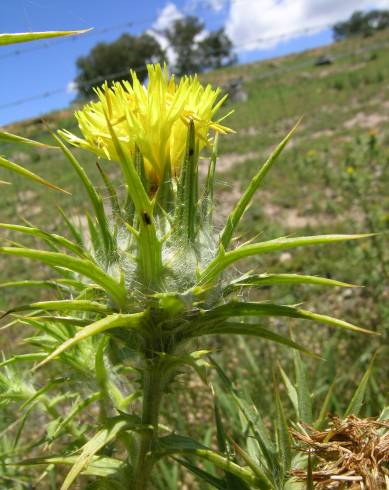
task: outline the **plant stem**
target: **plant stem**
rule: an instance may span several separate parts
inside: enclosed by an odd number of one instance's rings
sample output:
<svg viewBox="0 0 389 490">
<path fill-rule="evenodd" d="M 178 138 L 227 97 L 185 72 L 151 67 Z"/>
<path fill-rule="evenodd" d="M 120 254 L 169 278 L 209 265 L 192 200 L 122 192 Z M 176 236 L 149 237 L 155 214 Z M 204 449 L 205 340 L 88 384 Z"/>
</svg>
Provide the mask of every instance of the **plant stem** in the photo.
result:
<svg viewBox="0 0 389 490">
<path fill-rule="evenodd" d="M 164 384 L 162 367 L 160 362 L 150 361 L 150 365 L 144 372 L 143 400 L 142 415 L 142 424 L 151 427 L 144 430 L 140 435 L 139 452 L 134 472 L 134 480 L 130 490 L 146 490 L 150 481 L 151 473 L 154 462 L 153 449 L 154 444 L 158 436 L 158 424 L 161 400 L 163 393 Z"/>
</svg>

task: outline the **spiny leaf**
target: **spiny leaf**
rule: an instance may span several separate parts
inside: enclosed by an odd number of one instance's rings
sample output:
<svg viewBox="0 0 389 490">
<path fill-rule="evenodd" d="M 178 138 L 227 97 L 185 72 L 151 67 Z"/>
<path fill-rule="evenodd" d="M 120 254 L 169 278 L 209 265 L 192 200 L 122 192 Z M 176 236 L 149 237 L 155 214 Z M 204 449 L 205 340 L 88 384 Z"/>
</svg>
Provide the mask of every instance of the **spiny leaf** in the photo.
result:
<svg viewBox="0 0 389 490">
<path fill-rule="evenodd" d="M 75 336 L 67 340 L 57 348 L 43 361 L 36 366 L 39 368 L 50 361 L 69 348 L 90 337 L 101 333 L 110 329 L 118 327 L 131 328 L 139 328 L 141 320 L 144 316 L 143 312 L 133 314 L 116 314 L 110 315 L 87 326 L 78 331 Z"/>
<path fill-rule="evenodd" d="M 70 163 L 76 172 L 86 191 L 92 204 L 99 225 L 99 229 L 104 245 L 107 257 L 110 257 L 115 247 L 109 228 L 107 219 L 104 208 L 103 201 L 90 180 L 82 166 L 63 142 L 57 135 L 53 134 L 54 139 L 57 141 L 63 153 Z"/>
<path fill-rule="evenodd" d="M 199 280 L 198 285 L 204 285 L 212 281 L 225 269 L 230 265 L 240 260 L 251 256 L 299 247 L 301 246 L 325 244 L 371 237 L 375 234 L 357 234 L 355 235 L 324 235 L 290 238 L 285 237 L 258 243 L 241 246 L 232 251 L 220 253 L 207 267 L 202 273 Z"/>
<path fill-rule="evenodd" d="M 104 427 L 97 433 L 83 446 L 81 454 L 76 460 L 73 466 L 67 475 L 61 487 L 61 490 L 68 490 L 74 481 L 83 470 L 88 467 L 96 453 L 112 441 L 116 439 L 121 432 L 134 427 L 134 424 L 128 416 L 124 417 L 119 416 L 106 422 L 106 427 Z"/>
<path fill-rule="evenodd" d="M 46 232 L 40 229 L 41 228 L 27 226 L 10 224 L 4 223 L 0 223 L 0 229 L 5 229 L 22 233 L 34 236 L 42 239 L 49 243 L 51 243 L 56 246 L 61 246 L 81 257 L 86 257 L 86 254 L 82 247 L 59 235 L 52 233 Z"/>
<path fill-rule="evenodd" d="M 208 311 L 204 312 L 201 319 L 208 322 L 212 319 L 217 319 L 244 316 L 276 316 L 306 319 L 357 332 L 375 334 L 375 333 L 339 319 L 305 310 L 292 306 L 278 305 L 270 303 L 254 303 L 233 301 Z"/>
<path fill-rule="evenodd" d="M 21 33 L 7 34 L 9 33 L 0 34 L 0 46 L 5 45 L 27 42 L 44 39 L 67 36 L 73 36 L 85 33 L 90 31 L 92 29 L 83 29 L 85 30 L 61 31 L 32 32 L 26 33 Z"/>
<path fill-rule="evenodd" d="M 50 145 L 40 142 L 36 141 L 23 137 L 1 130 L 0 131 L 0 140 L 13 143 L 18 143 L 36 147 L 40 148 L 55 149 L 59 149 L 55 146 Z"/>
<path fill-rule="evenodd" d="M 260 481 L 258 477 L 254 475 L 251 469 L 243 468 L 237 464 L 231 461 L 231 459 L 223 456 L 218 453 L 207 448 L 201 444 L 188 437 L 174 435 L 159 438 L 160 449 L 159 452 L 160 456 L 174 454 L 184 454 L 193 455 L 210 462 L 219 468 L 238 477 L 248 484 L 255 485 L 264 490 L 270 490 L 271 487 L 266 480 Z"/>
<path fill-rule="evenodd" d="M 233 322 L 229 321 L 219 325 L 212 325 L 200 330 L 196 335 L 208 335 L 212 334 L 219 335 L 228 334 L 256 336 L 277 343 L 284 345 L 288 347 L 302 351 L 304 353 L 317 358 L 318 356 L 303 346 L 291 340 L 290 338 L 282 336 L 269 330 L 258 324 L 253 324 Z"/>
<path fill-rule="evenodd" d="M 25 248 L 9 247 L 0 247 L 0 253 L 10 255 L 24 257 L 40 261 L 54 267 L 62 267 L 81 274 L 95 281 L 107 291 L 117 303 L 120 306 L 126 304 L 126 292 L 122 284 L 116 281 L 91 261 L 70 256 L 62 253 L 45 251 Z"/>
<path fill-rule="evenodd" d="M 46 301 L 38 302 L 17 306 L 9 310 L 0 316 L 0 319 L 12 313 L 29 310 L 44 310 L 51 311 L 49 310 L 64 311 L 90 311 L 105 314 L 112 313 L 112 310 L 103 304 L 97 302 L 86 300 L 56 300 L 52 301 Z"/>
<path fill-rule="evenodd" d="M 85 288 L 85 284 L 75 280 L 63 278 L 60 278 L 55 280 L 29 280 L 11 281 L 0 283 L 0 288 L 26 287 L 38 287 L 58 289 L 66 289 L 73 288 L 78 290 Z"/>
<path fill-rule="evenodd" d="M 0 156 L 0 166 L 8 170 L 12 171 L 29 179 L 44 185 L 52 189 L 68 194 L 70 193 L 49 182 L 43 178 L 21 166 L 6 159 Z"/>
<path fill-rule="evenodd" d="M 229 245 L 234 232 L 242 217 L 250 203 L 255 193 L 273 164 L 295 132 L 301 121 L 301 118 L 288 134 L 281 142 L 255 176 L 254 176 L 249 185 L 228 217 L 225 227 L 220 238 L 220 242 L 226 250 Z"/>
<path fill-rule="evenodd" d="M 228 285 L 225 290 L 225 294 L 228 294 L 233 291 L 245 287 L 252 287 L 282 284 L 307 284 L 328 286 L 349 287 L 359 287 L 352 284 L 346 283 L 332 279 L 316 276 L 293 274 L 262 274 L 258 275 L 250 275 L 237 280 Z"/>
</svg>

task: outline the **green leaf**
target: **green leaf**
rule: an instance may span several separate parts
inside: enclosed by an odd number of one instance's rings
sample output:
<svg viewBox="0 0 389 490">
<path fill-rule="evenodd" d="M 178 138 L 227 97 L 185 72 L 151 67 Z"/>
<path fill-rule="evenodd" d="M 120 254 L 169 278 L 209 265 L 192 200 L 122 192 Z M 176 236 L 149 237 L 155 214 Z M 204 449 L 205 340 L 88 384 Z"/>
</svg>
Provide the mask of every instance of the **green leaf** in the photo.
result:
<svg viewBox="0 0 389 490">
<path fill-rule="evenodd" d="M 23 137 L 1 130 L 0 131 L 0 141 L 4 141 L 7 142 L 24 144 L 40 148 L 53 149 L 57 149 L 57 147 Z"/>
<path fill-rule="evenodd" d="M 23 167 L 4 158 L 0 156 L 0 166 L 8 170 L 12 171 L 29 179 L 44 185 L 52 189 L 68 194 L 70 194 L 69 192 L 62 189 Z"/>
<path fill-rule="evenodd" d="M 0 46 L 5 45 L 27 42 L 44 39 L 67 36 L 73 36 L 85 33 L 90 31 L 92 29 L 83 29 L 85 30 L 63 31 L 56 31 L 36 32 L 24 33 L 4 34 L 0 34 Z"/>
<path fill-rule="evenodd" d="M 294 274 L 261 274 L 259 275 L 252 275 L 236 280 L 228 285 L 225 290 L 225 294 L 228 294 L 233 291 L 244 287 L 254 287 L 271 286 L 279 284 L 307 284 L 328 286 L 349 287 L 359 287 L 352 284 L 342 282 L 328 278 L 315 276 Z"/>
<path fill-rule="evenodd" d="M 59 137 L 53 134 L 53 136 L 60 146 L 62 151 L 76 172 L 86 191 L 92 204 L 99 225 L 99 229 L 104 245 L 106 255 L 109 259 L 115 250 L 115 246 L 110 232 L 107 219 L 105 212 L 102 198 L 97 192 L 82 166 Z"/>
<path fill-rule="evenodd" d="M 100 450 L 112 441 L 116 439 L 120 433 L 134 427 L 133 421 L 127 416 L 120 416 L 106 421 L 106 427 L 103 428 L 97 433 L 83 446 L 81 454 L 76 460 L 73 466 L 67 475 L 61 487 L 61 490 L 68 490 L 74 481 L 85 468 L 88 468 L 94 457 Z"/>
<path fill-rule="evenodd" d="M 291 340 L 290 338 L 282 336 L 269 330 L 258 324 L 252 324 L 233 322 L 226 322 L 220 325 L 211 325 L 200 330 L 200 332 L 195 334 L 196 336 L 201 335 L 213 335 L 236 334 L 254 336 L 266 339 L 267 340 L 284 345 L 288 347 L 302 351 L 304 353 L 314 357 L 319 357 L 303 346 Z"/>
<path fill-rule="evenodd" d="M 87 468 L 83 468 L 80 474 L 101 477 L 107 477 L 115 474 L 127 464 L 122 461 L 114 458 L 101 456 L 94 456 L 91 457 Z M 16 464 L 20 466 L 47 465 L 47 464 L 60 465 L 74 465 L 78 458 L 77 456 L 56 456 L 58 457 L 41 458 L 37 458 L 25 460 Z"/>
<path fill-rule="evenodd" d="M 86 398 L 82 400 L 80 399 L 75 403 L 73 407 L 65 418 L 60 422 L 55 431 L 50 438 L 50 442 L 57 438 L 70 422 L 72 422 L 75 417 L 91 404 L 98 400 L 101 396 L 100 392 L 96 392 Z"/>
<path fill-rule="evenodd" d="M 41 287 L 45 288 L 62 289 L 69 290 L 69 288 L 73 288 L 77 290 L 85 288 L 85 284 L 75 280 L 63 278 L 53 280 L 29 280 L 11 281 L 0 283 L 0 288 L 26 287 Z"/>
<path fill-rule="evenodd" d="M 16 312 L 28 310 L 44 310 L 51 311 L 49 310 L 64 311 L 90 311 L 105 314 L 112 313 L 112 310 L 103 304 L 87 300 L 55 300 L 51 301 L 46 301 L 38 302 L 17 306 L 6 312 L 0 316 L 0 319 L 9 314 Z"/>
<path fill-rule="evenodd" d="M 266 476 L 258 466 L 256 471 L 256 475 L 262 474 L 261 480 L 264 486 L 259 488 L 273 488 L 267 475 L 277 476 L 281 470 L 280 463 L 278 459 L 276 449 L 270 438 L 263 419 L 261 415 L 253 403 L 250 404 L 239 395 L 232 383 L 218 364 L 212 358 L 210 360 L 223 383 L 224 388 L 231 397 L 233 401 L 241 413 L 248 423 L 251 430 L 261 450 L 264 460 L 264 466 L 266 469 Z M 269 487 L 265 485 L 270 485 Z"/>
<path fill-rule="evenodd" d="M 97 160 L 96 164 L 108 192 L 109 197 L 113 214 L 117 218 L 123 218 L 121 209 L 118 197 L 115 188 L 110 179 L 108 175 Z"/>
<path fill-rule="evenodd" d="M 34 236 L 42 239 L 51 244 L 55 246 L 61 246 L 74 253 L 77 255 L 85 258 L 86 254 L 82 247 L 59 235 L 51 233 L 46 232 L 36 227 L 17 225 L 12 224 L 0 223 L 0 229 L 5 229 Z"/>
<path fill-rule="evenodd" d="M 37 368 L 39 368 L 50 361 L 61 353 L 85 339 L 116 327 L 131 328 L 139 328 L 141 321 L 144 317 L 144 313 L 135 313 L 133 314 L 116 314 L 110 315 L 87 326 L 78 331 L 75 336 L 67 340 L 52 352 L 45 360 L 38 364 Z"/>
<path fill-rule="evenodd" d="M 224 480 L 217 478 L 213 475 L 201 469 L 189 462 L 189 461 L 177 458 L 173 458 L 180 464 L 185 467 L 200 479 L 215 488 L 219 490 L 226 490 L 226 485 Z"/>
<path fill-rule="evenodd" d="M 21 362 L 28 362 L 40 360 L 46 357 L 48 353 L 44 352 L 36 352 L 38 353 L 24 354 L 14 355 L 14 356 L 8 359 L 7 359 L 0 363 L 0 368 L 4 367 L 11 364 L 15 364 Z"/>
<path fill-rule="evenodd" d="M 38 260 L 53 267 L 62 267 L 81 274 L 93 280 L 107 291 L 115 301 L 119 307 L 126 304 L 126 292 L 124 286 L 120 284 L 91 261 L 70 256 L 62 253 L 24 248 L 8 247 L 0 247 L 0 254 L 6 254 L 29 258 L 34 260 Z"/>
<path fill-rule="evenodd" d="M 301 118 L 288 134 L 281 142 L 268 159 L 256 175 L 252 179 L 248 187 L 228 217 L 225 227 L 220 238 L 220 242 L 224 249 L 227 249 L 230 243 L 235 230 L 251 201 L 255 193 L 266 175 L 284 148 L 295 132 L 301 121 Z"/>
<path fill-rule="evenodd" d="M 265 490 L 270 490 L 271 488 L 264 479 L 262 483 L 255 474 L 254 475 L 251 469 L 243 468 L 236 463 L 232 462 L 230 458 L 225 457 L 218 453 L 207 448 L 201 444 L 188 437 L 173 435 L 159 438 L 159 446 L 160 444 L 159 456 L 178 454 L 186 454 L 195 456 L 206 461 L 208 461 L 220 469 L 236 476 L 249 484 L 256 486 Z"/>
<path fill-rule="evenodd" d="M 67 217 L 65 212 L 59 207 L 57 208 L 61 215 L 68 229 L 68 230 L 77 244 L 81 247 L 85 246 L 84 245 L 83 239 L 81 234 L 80 232 Z"/>
<path fill-rule="evenodd" d="M 376 355 L 374 355 L 366 371 L 357 387 L 356 391 L 355 391 L 349 404 L 344 414 L 344 418 L 348 417 L 349 415 L 353 415 L 358 416 L 363 404 L 363 402 L 368 384 L 372 373 Z"/>
<path fill-rule="evenodd" d="M 231 251 L 227 252 L 222 251 L 207 267 L 202 273 L 199 280 L 198 285 L 204 285 L 215 280 L 220 273 L 230 265 L 240 260 L 251 256 L 299 247 L 309 245 L 315 245 L 332 243 L 350 240 L 354 240 L 374 236 L 371 234 L 360 234 L 356 235 L 324 235 L 290 238 L 280 238 L 263 242 L 246 245 L 241 246 Z"/>
<path fill-rule="evenodd" d="M 204 312 L 200 321 L 206 321 L 222 319 L 228 319 L 232 317 L 264 316 L 271 317 L 284 317 L 297 318 L 314 321 L 357 332 L 375 334 L 375 333 L 339 319 L 305 310 L 292 306 L 278 305 L 270 303 L 254 303 L 233 301 L 226 304 Z"/>
</svg>

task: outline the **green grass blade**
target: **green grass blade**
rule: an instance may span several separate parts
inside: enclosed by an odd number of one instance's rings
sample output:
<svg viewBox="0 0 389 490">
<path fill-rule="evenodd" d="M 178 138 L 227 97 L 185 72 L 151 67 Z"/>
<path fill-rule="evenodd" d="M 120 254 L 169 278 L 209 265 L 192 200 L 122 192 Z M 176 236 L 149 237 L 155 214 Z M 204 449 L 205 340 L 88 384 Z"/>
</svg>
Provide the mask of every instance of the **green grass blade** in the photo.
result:
<svg viewBox="0 0 389 490">
<path fill-rule="evenodd" d="M 356 391 L 355 391 L 349 404 L 344 414 L 344 418 L 348 417 L 349 415 L 353 415 L 358 416 L 363 404 L 364 399 L 369 382 L 373 370 L 373 366 L 375 361 L 376 355 L 374 355 L 366 371 L 357 387 Z"/>
<path fill-rule="evenodd" d="M 75 336 L 69 339 L 63 343 L 57 348 L 43 361 L 37 365 L 38 369 L 69 348 L 88 338 L 117 327 L 130 328 L 139 328 L 142 319 L 144 315 L 143 313 L 136 313 L 134 314 L 116 314 L 110 315 L 87 326 L 78 331 Z"/>
<path fill-rule="evenodd" d="M 309 424 L 311 424 L 313 420 L 312 403 L 311 395 L 310 390 L 308 385 L 307 374 L 307 367 L 303 362 L 298 352 L 294 351 L 294 359 L 296 379 L 296 388 L 298 399 L 298 403 L 299 421 Z"/>
<path fill-rule="evenodd" d="M 9 33 L 0 34 L 0 46 L 25 42 L 28 42 L 37 40 L 53 38 L 67 36 L 73 36 L 85 33 L 90 31 L 92 29 L 83 29 L 85 30 L 62 31 L 31 32 L 29 33 L 21 33 L 7 34 Z"/>
<path fill-rule="evenodd" d="M 227 249 L 231 241 L 234 232 L 251 201 L 254 195 L 268 172 L 280 154 L 295 132 L 301 121 L 301 118 L 288 134 L 281 142 L 270 156 L 268 159 L 251 181 L 248 187 L 228 217 L 225 227 L 220 238 L 220 242 L 224 249 Z"/>
<path fill-rule="evenodd" d="M 82 259 L 70 256 L 62 253 L 45 251 L 25 248 L 9 247 L 0 247 L 0 254 L 12 255 L 37 260 L 53 267 L 61 267 L 81 274 L 91 279 L 106 290 L 106 291 L 115 301 L 120 308 L 126 304 L 126 292 L 124 286 L 112 278 L 90 260 Z"/>
<path fill-rule="evenodd" d="M 38 183 L 46 186 L 50 188 L 64 193 L 69 194 L 69 192 L 62 189 L 34 173 L 21 166 L 6 159 L 0 156 L 0 166 L 8 170 L 9 170 Z"/>
<path fill-rule="evenodd" d="M 291 402 L 293 406 L 296 416 L 298 416 L 298 397 L 296 388 L 280 365 L 279 368 L 284 385 L 285 385 L 286 391 Z"/>
<path fill-rule="evenodd" d="M 329 411 L 329 408 L 333 399 L 334 390 L 335 386 L 335 380 L 330 386 L 328 390 L 324 400 L 321 406 L 319 415 L 315 421 L 314 423 L 314 427 L 319 430 L 321 429 L 323 425 L 327 415 Z"/>
<path fill-rule="evenodd" d="M 288 425 L 284 409 L 281 400 L 279 392 L 277 387 L 275 387 L 276 422 L 277 446 L 281 461 L 283 470 L 282 481 L 286 476 L 290 469 L 292 459 L 291 438 L 289 432 Z"/>
<path fill-rule="evenodd" d="M 259 243 L 250 244 L 241 246 L 231 251 L 225 253 L 223 248 L 218 256 L 212 261 L 202 273 L 199 280 L 198 285 L 204 285 L 212 281 L 229 266 L 234 263 L 245 258 L 265 253 L 269 253 L 298 247 L 303 246 L 312 245 L 327 244 L 370 237 L 374 235 L 372 234 L 339 235 L 324 235 L 289 238 L 284 237 Z"/>
</svg>

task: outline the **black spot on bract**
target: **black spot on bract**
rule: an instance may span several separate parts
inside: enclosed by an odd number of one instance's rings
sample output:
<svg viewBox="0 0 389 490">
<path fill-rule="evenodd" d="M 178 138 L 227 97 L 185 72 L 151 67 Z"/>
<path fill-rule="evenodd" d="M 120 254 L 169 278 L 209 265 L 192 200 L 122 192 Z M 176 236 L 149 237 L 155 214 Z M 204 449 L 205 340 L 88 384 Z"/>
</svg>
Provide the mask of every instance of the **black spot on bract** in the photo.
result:
<svg viewBox="0 0 389 490">
<path fill-rule="evenodd" d="M 147 225 L 151 225 L 151 219 L 148 213 L 147 212 L 143 212 L 142 216 L 143 218 L 144 223 Z"/>
</svg>

